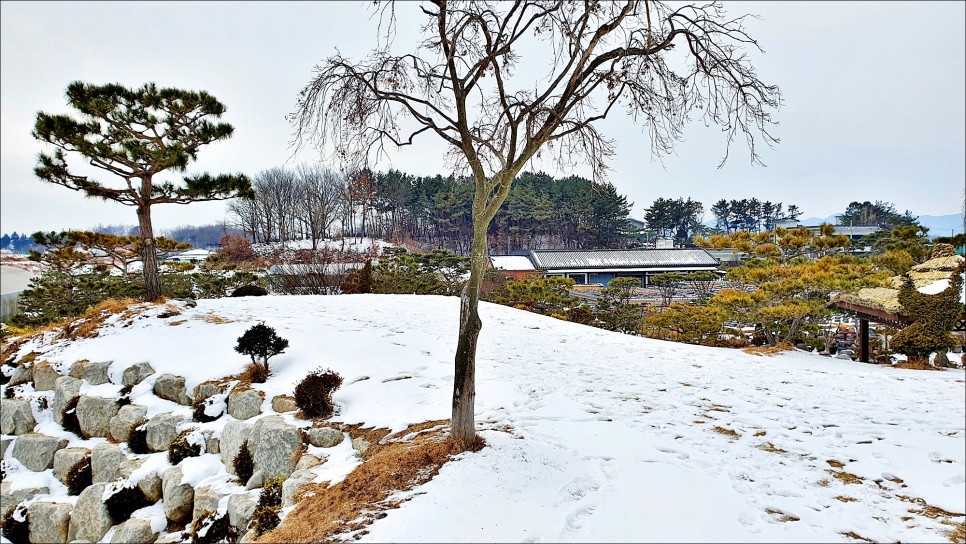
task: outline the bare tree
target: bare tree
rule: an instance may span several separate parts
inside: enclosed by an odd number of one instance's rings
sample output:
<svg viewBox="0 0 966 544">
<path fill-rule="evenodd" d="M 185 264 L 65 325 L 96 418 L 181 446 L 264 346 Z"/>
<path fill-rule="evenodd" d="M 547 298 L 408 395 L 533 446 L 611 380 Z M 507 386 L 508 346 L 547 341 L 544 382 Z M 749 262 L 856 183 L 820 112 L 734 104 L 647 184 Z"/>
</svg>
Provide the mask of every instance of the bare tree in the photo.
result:
<svg viewBox="0 0 966 544">
<path fill-rule="evenodd" d="M 304 225 L 304 231 L 312 238 L 312 249 L 316 249 L 318 240 L 329 236 L 330 229 L 338 217 L 342 203 L 340 199 L 340 193 L 345 179 L 333 170 L 316 166 L 301 165 L 296 171 L 297 181 L 301 195 L 296 203 L 299 221 Z"/>
<path fill-rule="evenodd" d="M 600 180 L 616 143 L 600 134 L 596 126 L 620 105 L 647 130 L 655 157 L 670 152 L 693 114 L 723 128 L 729 145 L 738 136 L 745 138 L 753 164 L 758 161 L 756 137 L 773 144 L 771 111 L 780 107 L 779 88 L 761 82 L 742 48 L 758 46 L 744 29 L 745 17 L 727 18 L 719 2 L 673 8 L 656 1 L 519 1 L 504 3 L 480 1 L 436 0 L 426 3 L 401 5 L 420 9 L 426 19 L 421 29 L 424 39 L 411 53 L 393 53 L 396 3 L 381 4 L 380 41 L 367 58 L 355 62 L 337 53 L 316 67 L 314 77 L 303 90 L 291 119 L 296 127 L 295 145 L 314 143 L 341 160 L 367 163 L 378 158 L 386 145 L 407 146 L 424 134 L 433 134 L 448 144 L 448 158 L 455 170 L 468 171 L 475 185 L 470 278 L 462 294 L 452 411 L 452 436 L 462 448 L 474 443 L 475 353 L 482 323 L 477 312 L 480 288 L 487 259 L 487 228 L 507 196 L 514 178 L 534 157 L 545 151 L 563 167 L 586 163 Z M 524 75 L 514 74 L 525 54 L 528 62 Z M 534 69 L 547 70 L 541 79 L 528 78 Z"/>
</svg>

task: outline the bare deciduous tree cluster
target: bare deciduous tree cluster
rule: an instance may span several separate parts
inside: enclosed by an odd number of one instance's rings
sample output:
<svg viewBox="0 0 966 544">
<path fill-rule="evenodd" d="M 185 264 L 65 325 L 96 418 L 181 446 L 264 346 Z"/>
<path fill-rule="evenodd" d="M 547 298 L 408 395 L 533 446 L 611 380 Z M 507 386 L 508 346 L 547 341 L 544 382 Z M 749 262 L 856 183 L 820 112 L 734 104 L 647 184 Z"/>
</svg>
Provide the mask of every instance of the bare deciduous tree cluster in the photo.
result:
<svg viewBox="0 0 966 544">
<path fill-rule="evenodd" d="M 315 241 L 330 236 L 334 224 L 351 224 L 353 210 L 347 204 L 344 195 L 349 189 L 343 176 L 331 170 L 318 166 L 303 166 L 293 169 L 278 167 L 263 171 L 254 178 L 252 185 L 255 195 L 253 199 L 239 199 L 228 203 L 228 211 L 238 225 L 255 243 L 276 242 L 297 239 L 311 239 L 315 250 Z"/>
</svg>

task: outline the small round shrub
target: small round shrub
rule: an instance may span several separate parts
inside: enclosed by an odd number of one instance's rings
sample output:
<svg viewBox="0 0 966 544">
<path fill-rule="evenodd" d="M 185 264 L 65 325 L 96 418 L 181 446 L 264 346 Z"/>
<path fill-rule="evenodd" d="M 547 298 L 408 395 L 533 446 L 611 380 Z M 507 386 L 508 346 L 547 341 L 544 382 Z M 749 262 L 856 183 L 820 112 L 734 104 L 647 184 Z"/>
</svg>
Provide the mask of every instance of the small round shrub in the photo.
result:
<svg viewBox="0 0 966 544">
<path fill-rule="evenodd" d="M 268 295 L 268 291 L 264 288 L 253 284 L 249 284 L 240 287 L 236 289 L 231 293 L 231 297 L 260 296 Z"/>
<path fill-rule="evenodd" d="M 119 407 L 131 404 L 130 395 L 134 385 L 125 385 L 120 389 L 116 402 Z"/>
<path fill-rule="evenodd" d="M 196 429 L 190 428 L 182 431 L 175 437 L 169 447 L 168 454 L 168 460 L 172 465 L 176 465 L 186 458 L 199 456 L 201 453 L 201 444 L 191 442 L 189 435 Z"/>
<path fill-rule="evenodd" d="M 192 544 L 215 544 L 227 542 L 237 542 L 237 535 L 235 529 L 230 523 L 228 515 L 224 514 L 218 517 L 211 513 L 207 513 L 192 524 L 191 537 Z"/>
<path fill-rule="evenodd" d="M 132 453 L 139 454 L 147 454 L 151 453 L 148 447 L 146 439 L 146 422 L 142 420 L 134 423 L 131 427 L 128 439 L 128 447 Z"/>
<path fill-rule="evenodd" d="M 28 512 L 26 506 L 19 504 L 5 515 L 0 523 L 0 528 L 4 537 L 9 540 L 12 544 L 29 544 Z"/>
<path fill-rule="evenodd" d="M 83 490 L 92 485 L 92 465 L 90 456 L 85 456 L 69 468 L 64 478 L 64 482 L 68 489 L 68 495 L 79 495 Z"/>
<path fill-rule="evenodd" d="M 116 525 L 129 519 L 135 511 L 153 504 L 147 498 L 138 486 L 127 480 L 115 490 L 104 502 L 110 516 Z"/>
<path fill-rule="evenodd" d="M 329 369 L 317 369 L 305 377 L 295 388 L 294 395 L 296 404 L 307 418 L 326 418 L 332 416 L 334 409 L 331 396 L 336 389 L 341 386 L 343 379 L 339 374 Z"/>
<path fill-rule="evenodd" d="M 245 440 L 240 448 L 238 453 L 233 460 L 233 467 L 239 479 L 243 484 L 249 481 L 254 472 L 254 464 L 252 456 L 248 446 L 248 440 Z"/>
<path fill-rule="evenodd" d="M 73 396 L 65 405 L 61 412 L 62 418 L 62 427 L 66 430 L 73 433 L 82 438 L 87 438 L 83 433 L 80 427 L 76 411 L 77 406 L 80 396 Z"/>
</svg>

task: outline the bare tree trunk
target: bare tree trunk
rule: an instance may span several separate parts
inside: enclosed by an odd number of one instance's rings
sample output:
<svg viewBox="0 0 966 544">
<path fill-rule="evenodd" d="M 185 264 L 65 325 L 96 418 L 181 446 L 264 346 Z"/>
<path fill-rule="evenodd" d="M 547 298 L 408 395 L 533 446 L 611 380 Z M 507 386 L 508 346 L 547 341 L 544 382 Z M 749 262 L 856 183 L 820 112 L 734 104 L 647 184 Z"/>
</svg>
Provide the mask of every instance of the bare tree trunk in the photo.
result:
<svg viewBox="0 0 966 544">
<path fill-rule="evenodd" d="M 142 245 L 141 249 L 142 253 L 143 274 L 145 291 L 144 300 L 149 302 L 158 300 L 162 296 L 158 267 L 157 255 L 149 205 L 140 205 L 137 210 Z"/>
<path fill-rule="evenodd" d="M 452 411 L 451 433 L 459 448 L 465 449 L 471 446 L 476 439 L 474 414 L 475 400 L 475 368 L 477 344 L 482 325 L 478 312 L 480 290 L 487 262 L 487 221 L 486 225 L 477 225 L 474 231 L 470 264 L 470 276 L 461 296 L 459 336 L 455 359 L 455 372 Z"/>
</svg>

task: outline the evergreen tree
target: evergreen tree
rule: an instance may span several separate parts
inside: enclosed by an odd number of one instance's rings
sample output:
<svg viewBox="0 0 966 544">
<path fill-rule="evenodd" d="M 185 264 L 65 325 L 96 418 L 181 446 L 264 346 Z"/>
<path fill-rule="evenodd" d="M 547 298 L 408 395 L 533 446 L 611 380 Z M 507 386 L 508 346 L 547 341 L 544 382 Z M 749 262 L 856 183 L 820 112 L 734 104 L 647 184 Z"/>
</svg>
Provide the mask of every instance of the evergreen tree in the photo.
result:
<svg viewBox="0 0 966 544">
<path fill-rule="evenodd" d="M 151 82 L 137 89 L 129 89 L 119 84 L 92 85 L 77 81 L 67 86 L 67 103 L 80 114 L 79 118 L 38 112 L 33 134 L 36 139 L 55 146 L 54 154 L 40 153 L 35 173 L 41 180 L 82 192 L 87 196 L 110 200 L 135 207 L 139 221 L 146 300 L 155 300 L 162 295 L 151 215 L 152 205 L 165 203 L 182 204 L 251 195 L 251 181 L 242 174 L 213 176 L 206 173 L 182 178 L 180 183 L 158 179 L 163 171 L 184 172 L 202 146 L 231 137 L 234 130 L 230 124 L 213 122 L 225 113 L 225 106 L 208 93 L 158 87 Z M 124 180 L 120 188 L 112 188 L 88 176 L 79 174 L 67 164 L 66 152 L 78 153 L 89 163 Z"/>
<path fill-rule="evenodd" d="M 6 249 L 11 250 L 11 236 L 7 234 L 3 234 L 0 238 L 0 249 Z"/>
</svg>

